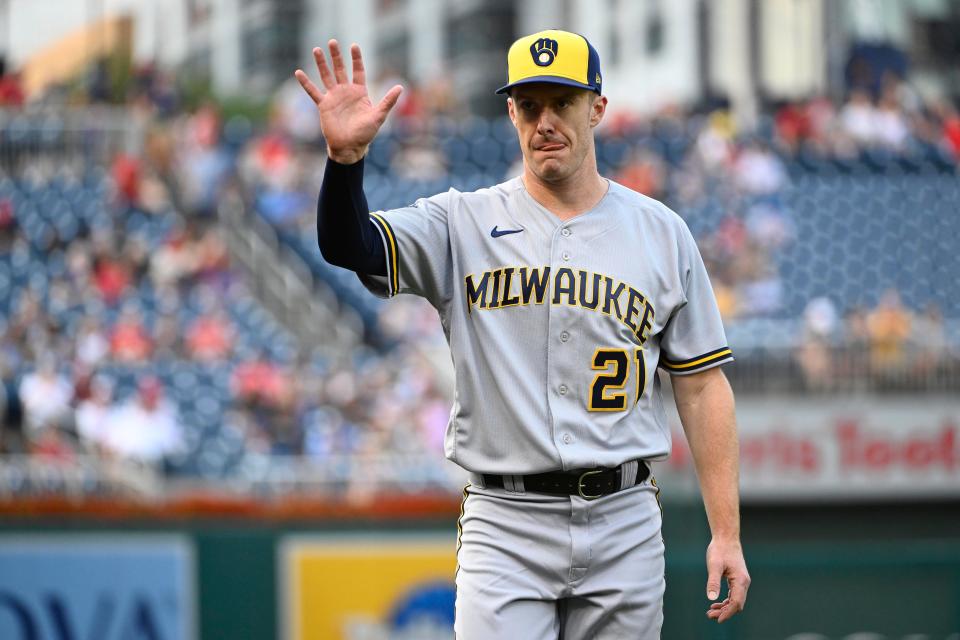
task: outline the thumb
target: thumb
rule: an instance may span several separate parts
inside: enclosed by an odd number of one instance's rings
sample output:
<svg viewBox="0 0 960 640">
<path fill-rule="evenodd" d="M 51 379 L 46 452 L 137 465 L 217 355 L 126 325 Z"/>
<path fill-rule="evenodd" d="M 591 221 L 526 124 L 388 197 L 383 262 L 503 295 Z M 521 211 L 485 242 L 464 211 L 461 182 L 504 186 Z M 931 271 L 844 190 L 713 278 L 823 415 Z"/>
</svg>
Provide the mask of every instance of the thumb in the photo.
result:
<svg viewBox="0 0 960 640">
<path fill-rule="evenodd" d="M 384 121 L 389 113 L 396 104 L 402 92 L 403 88 L 401 85 L 394 85 L 386 94 L 377 106 L 377 108 L 380 113 L 381 122 Z"/>
<path fill-rule="evenodd" d="M 709 560 L 707 564 L 708 572 L 708 577 L 706 586 L 707 596 L 710 601 L 715 600 L 719 597 L 723 566 L 721 561 L 715 560 Z"/>
</svg>

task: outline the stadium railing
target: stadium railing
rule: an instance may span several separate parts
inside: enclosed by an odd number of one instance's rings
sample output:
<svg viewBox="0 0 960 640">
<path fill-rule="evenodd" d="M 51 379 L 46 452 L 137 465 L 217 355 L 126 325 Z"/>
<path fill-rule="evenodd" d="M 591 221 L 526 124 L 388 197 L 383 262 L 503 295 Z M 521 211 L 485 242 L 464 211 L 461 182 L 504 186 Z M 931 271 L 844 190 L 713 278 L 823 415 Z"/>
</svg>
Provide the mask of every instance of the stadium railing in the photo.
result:
<svg viewBox="0 0 960 640">
<path fill-rule="evenodd" d="M 143 147 L 144 127 L 129 108 L 102 106 L 64 109 L 60 107 L 40 107 L 21 109 L 0 109 L 0 167 L 13 170 L 20 162 L 47 159 L 58 164 L 74 161 L 105 166 L 118 153 L 135 154 Z"/>
</svg>

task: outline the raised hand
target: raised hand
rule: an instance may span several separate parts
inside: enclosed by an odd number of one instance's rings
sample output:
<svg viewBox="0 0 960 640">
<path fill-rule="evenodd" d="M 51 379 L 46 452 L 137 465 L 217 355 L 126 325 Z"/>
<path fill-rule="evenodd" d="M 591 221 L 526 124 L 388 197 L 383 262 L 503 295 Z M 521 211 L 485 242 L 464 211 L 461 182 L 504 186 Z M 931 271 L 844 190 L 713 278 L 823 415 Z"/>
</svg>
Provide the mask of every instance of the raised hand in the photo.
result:
<svg viewBox="0 0 960 640">
<path fill-rule="evenodd" d="M 321 129 L 326 140 L 328 156 L 337 162 L 344 164 L 353 164 L 361 159 L 391 110 L 395 106 L 402 90 L 400 85 L 394 85 L 377 105 L 373 104 L 367 92 L 364 68 L 359 45 L 353 43 L 351 50 L 353 78 L 349 81 L 338 42 L 331 39 L 328 44 L 333 68 L 331 73 L 321 47 L 314 48 L 313 53 L 325 92 L 314 85 L 305 72 L 297 68 L 294 75 L 318 107 Z"/>
</svg>

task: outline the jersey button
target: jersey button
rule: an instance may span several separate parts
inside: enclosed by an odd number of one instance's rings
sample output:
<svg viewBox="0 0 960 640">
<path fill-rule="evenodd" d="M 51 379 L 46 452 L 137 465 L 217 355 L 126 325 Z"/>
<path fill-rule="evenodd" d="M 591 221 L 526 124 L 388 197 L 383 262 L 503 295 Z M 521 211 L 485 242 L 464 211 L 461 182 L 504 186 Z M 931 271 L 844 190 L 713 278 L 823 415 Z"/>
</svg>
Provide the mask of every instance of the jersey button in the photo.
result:
<svg viewBox="0 0 960 640">
<path fill-rule="evenodd" d="M 569 261 L 571 257 L 571 256 L 568 252 L 564 252 L 561 257 L 565 261 Z"/>
<path fill-rule="evenodd" d="M 562 384 L 558 387 L 558 392 L 562 395 L 566 395 L 568 388 L 566 385 Z"/>
<path fill-rule="evenodd" d="M 565 444 L 569 444 L 572 442 L 572 438 L 570 434 L 563 434 L 562 439 Z"/>
<path fill-rule="evenodd" d="M 570 335 L 567 331 L 563 331 L 562 333 L 561 331 L 560 338 L 561 342 L 566 342 L 570 339 Z"/>
<path fill-rule="evenodd" d="M 570 229 L 566 228 L 561 229 L 561 233 L 564 237 L 568 237 L 572 234 L 571 233 Z"/>
</svg>

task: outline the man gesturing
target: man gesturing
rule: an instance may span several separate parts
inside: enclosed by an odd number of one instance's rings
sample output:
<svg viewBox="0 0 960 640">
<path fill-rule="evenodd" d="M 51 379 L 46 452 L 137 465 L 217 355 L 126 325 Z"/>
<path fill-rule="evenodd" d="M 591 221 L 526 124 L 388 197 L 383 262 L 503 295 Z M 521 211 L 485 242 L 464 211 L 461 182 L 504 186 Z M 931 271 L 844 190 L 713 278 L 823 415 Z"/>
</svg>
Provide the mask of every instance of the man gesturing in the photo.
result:
<svg viewBox="0 0 960 640">
<path fill-rule="evenodd" d="M 518 39 L 508 53 L 508 83 L 501 88 L 523 157 L 523 176 L 471 193 L 450 190 L 396 210 L 369 213 L 363 191 L 363 156 L 402 89 L 394 86 L 376 107 L 367 96 L 359 48 L 352 47 L 353 82 L 349 82 L 337 42 L 331 40 L 332 73 L 319 49 L 314 51 L 325 94 L 299 70 L 296 76 L 318 106 L 330 157 L 318 202 L 318 242 L 326 261 L 355 271 L 370 291 L 384 298 L 407 292 L 426 298 L 439 313 L 455 366 L 456 394 L 445 439 L 446 456 L 471 473 L 459 522 L 456 633 L 461 640 L 658 638 L 663 618 L 664 560 L 658 490 L 647 462 L 667 457 L 671 440 L 662 402 L 658 368 L 671 374 L 678 408 L 695 460 L 713 538 L 707 550 L 707 599 L 716 600 L 725 577 L 730 595 L 708 607 L 707 616 L 722 623 L 744 607 L 749 580 L 739 540 L 738 452 L 732 392 L 719 366 L 732 360 L 704 264 L 686 224 L 667 207 L 599 175 L 593 133 L 607 111 L 598 54 L 583 36 L 553 29 Z"/>
</svg>

